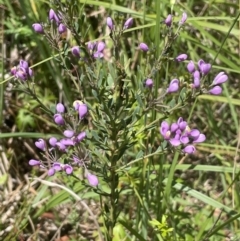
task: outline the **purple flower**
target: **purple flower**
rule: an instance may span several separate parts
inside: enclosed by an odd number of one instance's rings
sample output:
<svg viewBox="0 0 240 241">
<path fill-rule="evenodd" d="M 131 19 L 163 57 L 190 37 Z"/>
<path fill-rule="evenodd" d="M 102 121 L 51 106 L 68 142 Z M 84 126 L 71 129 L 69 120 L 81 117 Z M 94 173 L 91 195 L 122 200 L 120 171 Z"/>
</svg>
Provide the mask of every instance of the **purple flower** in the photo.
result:
<svg viewBox="0 0 240 241">
<path fill-rule="evenodd" d="M 73 55 L 79 58 L 80 58 L 80 47 L 79 46 L 76 46 L 72 47 L 71 51 Z"/>
<path fill-rule="evenodd" d="M 57 142 L 58 142 L 57 138 L 53 137 L 52 136 L 49 140 L 49 144 L 53 147 L 55 147 Z"/>
<path fill-rule="evenodd" d="M 12 75 L 16 75 L 17 69 L 17 67 L 15 66 L 13 67 L 12 67 L 10 72 L 11 72 Z"/>
<path fill-rule="evenodd" d="M 88 111 L 87 105 L 82 103 L 82 105 L 81 103 L 78 107 L 79 118 L 82 119 L 85 117 Z"/>
<path fill-rule="evenodd" d="M 195 70 L 195 66 L 193 61 L 192 60 L 190 61 L 189 62 L 187 66 L 187 69 L 189 73 L 193 73 Z"/>
<path fill-rule="evenodd" d="M 189 154 L 193 154 L 196 150 L 196 148 L 192 145 L 187 145 L 183 150 L 183 152 Z"/>
<path fill-rule="evenodd" d="M 15 76 L 17 78 L 24 81 L 28 79 L 27 78 L 32 76 L 33 75 L 33 71 L 28 67 L 28 63 L 26 61 L 22 60 L 20 60 L 19 65 L 18 67 L 13 67 L 11 70 L 11 74 Z"/>
<path fill-rule="evenodd" d="M 92 51 L 94 49 L 95 49 L 97 43 L 93 42 L 88 42 L 87 48 Z"/>
<path fill-rule="evenodd" d="M 182 15 L 182 17 L 179 23 L 181 25 L 185 23 L 187 19 L 187 14 L 184 12 Z"/>
<path fill-rule="evenodd" d="M 165 20 L 165 22 L 166 26 L 171 27 L 172 21 L 172 16 L 170 13 Z"/>
<path fill-rule="evenodd" d="M 94 53 L 93 56 L 95 59 L 99 59 L 104 57 L 104 54 L 100 52 L 98 52 L 98 51 Z"/>
<path fill-rule="evenodd" d="M 198 61 L 198 65 L 199 69 L 202 74 L 207 75 L 211 69 L 211 64 L 207 63 L 205 63 L 202 59 Z"/>
<path fill-rule="evenodd" d="M 173 93 L 178 91 L 179 87 L 179 80 L 177 79 L 173 79 L 170 83 L 170 84 L 167 90 L 167 93 Z"/>
<path fill-rule="evenodd" d="M 52 21 L 52 20 L 56 22 L 58 25 L 60 23 L 60 19 L 58 15 L 57 15 L 53 9 L 50 9 L 49 14 L 49 20 Z"/>
<path fill-rule="evenodd" d="M 58 103 L 56 106 L 56 109 L 58 113 L 64 113 L 65 112 L 65 108 L 63 104 L 62 103 Z"/>
<path fill-rule="evenodd" d="M 144 43 L 140 43 L 139 46 L 139 47 L 142 51 L 147 52 L 149 49 L 148 45 Z"/>
<path fill-rule="evenodd" d="M 205 135 L 201 133 L 200 135 L 199 133 L 199 136 L 195 138 L 194 137 L 193 143 L 200 143 L 205 141 L 206 140 L 206 136 Z"/>
<path fill-rule="evenodd" d="M 228 76 L 224 73 L 226 72 L 220 72 L 214 79 L 212 85 L 218 85 L 224 83 L 228 80 Z"/>
<path fill-rule="evenodd" d="M 153 80 L 151 79 L 147 79 L 145 82 L 145 86 L 148 88 L 152 88 L 153 86 Z"/>
<path fill-rule="evenodd" d="M 67 29 L 65 25 L 61 23 L 60 23 L 58 27 L 58 32 L 61 34 L 67 31 Z"/>
<path fill-rule="evenodd" d="M 172 133 L 173 133 L 177 131 L 179 127 L 177 123 L 172 123 L 170 128 L 171 132 Z"/>
<path fill-rule="evenodd" d="M 213 95 L 220 95 L 222 92 L 222 88 L 219 86 L 214 86 L 213 88 L 209 90 L 209 93 Z"/>
<path fill-rule="evenodd" d="M 59 162 L 54 162 L 52 166 L 52 168 L 56 171 L 61 171 L 62 170 L 62 166 L 64 166 Z"/>
<path fill-rule="evenodd" d="M 25 69 L 24 68 L 20 68 L 16 71 L 15 76 L 15 77 L 19 79 L 24 81 L 27 80 L 28 75 Z"/>
<path fill-rule="evenodd" d="M 196 129 L 192 129 L 190 132 L 190 137 L 194 138 L 195 139 L 199 137 L 200 133 L 200 131 Z"/>
<path fill-rule="evenodd" d="M 63 168 L 65 170 L 66 174 L 70 175 L 70 173 L 71 175 L 73 171 L 73 167 L 70 165 L 69 164 L 65 164 Z"/>
<path fill-rule="evenodd" d="M 169 141 L 171 145 L 176 147 L 180 145 L 181 145 L 181 143 L 179 139 L 177 138 L 172 138 L 174 139 L 170 139 Z"/>
<path fill-rule="evenodd" d="M 20 67 L 26 69 L 24 70 L 28 70 L 29 66 L 28 67 L 28 62 L 24 60 L 20 60 L 19 65 Z"/>
<path fill-rule="evenodd" d="M 34 23 L 32 26 L 34 31 L 37 33 L 43 34 L 44 33 L 43 26 L 42 25 L 38 23 Z"/>
<path fill-rule="evenodd" d="M 70 138 L 74 136 L 74 131 L 72 130 L 65 130 L 63 134 L 64 134 L 65 137 Z"/>
<path fill-rule="evenodd" d="M 187 126 L 187 122 L 182 119 L 184 118 L 180 117 L 177 122 L 178 126 L 179 126 L 180 130 L 185 130 Z"/>
<path fill-rule="evenodd" d="M 86 132 L 84 131 L 80 133 L 79 133 L 77 137 L 77 141 L 79 142 L 83 140 L 86 136 Z"/>
<path fill-rule="evenodd" d="M 97 176 L 94 175 L 89 173 L 89 171 L 86 175 L 86 179 L 87 178 L 90 185 L 93 186 L 97 186 L 99 182 Z"/>
<path fill-rule="evenodd" d="M 107 17 L 106 21 L 107 25 L 111 31 L 112 29 L 113 31 L 114 25 L 113 21 L 111 17 Z"/>
<path fill-rule="evenodd" d="M 65 149 L 69 146 L 74 146 L 75 145 L 75 141 L 71 139 L 67 138 L 64 138 L 60 140 L 60 143 L 64 145 L 66 148 Z"/>
<path fill-rule="evenodd" d="M 103 58 L 104 56 L 103 52 L 105 47 L 105 43 L 101 41 L 101 43 L 100 41 L 97 45 L 97 50 L 93 55 L 94 58 Z"/>
<path fill-rule="evenodd" d="M 64 119 L 61 114 L 55 114 L 54 117 L 54 122 L 59 125 L 64 125 L 65 123 Z"/>
<path fill-rule="evenodd" d="M 130 28 L 133 24 L 133 18 L 128 18 L 124 24 L 123 29 L 124 30 Z"/>
<path fill-rule="evenodd" d="M 29 165 L 34 166 L 39 166 L 41 163 L 41 161 L 33 159 L 32 159 L 29 161 Z"/>
<path fill-rule="evenodd" d="M 56 143 L 56 147 L 57 146 L 59 150 L 64 151 L 66 151 L 67 147 L 60 141 Z"/>
<path fill-rule="evenodd" d="M 73 106 L 76 111 L 77 111 L 80 104 L 83 104 L 83 102 L 79 100 L 75 100 L 73 103 Z"/>
<path fill-rule="evenodd" d="M 169 137 L 168 134 L 167 136 L 170 127 L 168 123 L 169 122 L 164 121 L 161 123 L 160 132 L 161 134 L 164 138 L 165 139 Z"/>
<path fill-rule="evenodd" d="M 181 62 L 187 59 L 188 55 L 187 57 L 187 54 L 181 54 L 177 56 L 176 59 L 178 62 Z"/>
<path fill-rule="evenodd" d="M 54 168 L 50 168 L 48 171 L 48 176 L 53 176 L 55 173 L 56 172 Z"/>
<path fill-rule="evenodd" d="M 43 151 L 45 151 L 46 145 L 44 140 L 43 139 L 39 139 L 39 140 L 35 142 L 35 146 Z"/>
<path fill-rule="evenodd" d="M 180 137 L 180 141 L 182 144 L 186 144 L 190 142 L 189 137 L 187 135 L 183 135 Z"/>
<path fill-rule="evenodd" d="M 100 41 L 97 46 L 97 52 L 102 52 L 103 51 L 105 47 L 105 43 L 101 41 Z"/>
<path fill-rule="evenodd" d="M 200 86 L 200 73 L 197 69 L 195 72 L 194 70 L 193 77 L 193 82 L 194 88 L 199 88 Z"/>
</svg>

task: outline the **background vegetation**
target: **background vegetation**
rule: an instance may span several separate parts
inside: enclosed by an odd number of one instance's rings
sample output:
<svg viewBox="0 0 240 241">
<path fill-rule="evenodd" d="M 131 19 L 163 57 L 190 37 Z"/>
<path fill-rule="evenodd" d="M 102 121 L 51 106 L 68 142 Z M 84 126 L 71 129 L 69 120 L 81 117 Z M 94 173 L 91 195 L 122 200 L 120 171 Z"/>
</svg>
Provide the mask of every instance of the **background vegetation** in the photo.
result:
<svg viewBox="0 0 240 241">
<path fill-rule="evenodd" d="M 111 49 L 111 43 L 106 25 L 106 17 L 122 14 L 123 18 L 134 17 L 134 27 L 124 35 L 123 50 L 125 56 L 131 58 L 129 75 L 133 75 L 146 64 L 146 57 L 140 53 L 137 47 L 140 41 L 147 42 L 149 46 L 162 45 L 165 34 L 162 22 L 170 12 L 177 17 L 173 20 L 178 22 L 184 10 L 188 15 L 187 24 L 172 48 L 172 57 L 182 53 L 187 53 L 190 59 L 196 62 L 201 58 L 213 64 L 213 72 L 225 71 L 229 77 L 228 83 L 224 85 L 223 96 L 200 95 L 192 107 L 180 109 L 178 115 L 186 119 L 207 135 L 207 141 L 199 145 L 197 155 L 178 157 L 171 155 L 154 158 L 154 168 L 158 170 L 158 162 L 163 164 L 162 186 L 155 186 L 159 182 L 154 172 L 134 166 L 128 170 L 131 177 L 121 202 L 124 215 L 116 228 L 115 232 L 126 237 L 115 240 L 217 240 L 240 240 L 240 187 L 239 146 L 240 138 L 239 129 L 240 103 L 239 78 L 240 70 L 239 66 L 240 42 L 239 17 L 240 1 L 230 0 L 203 1 L 189 0 L 184 1 L 118 0 L 107 1 L 79 0 L 76 6 L 82 14 L 79 20 L 83 41 L 103 39 Z M 54 2 L 39 0 L 0 0 L 1 24 L 0 30 L 1 46 L 0 125 L 1 129 L 0 140 L 0 240 L 99 240 L 98 231 L 83 207 L 72 195 L 56 186 L 50 187 L 39 181 L 29 178 L 36 175 L 43 180 L 47 180 L 45 173 L 28 166 L 28 159 L 38 158 L 39 154 L 34 145 L 36 138 L 45 138 L 58 131 L 50 118 L 42 111 L 37 102 L 22 92 L 15 90 L 9 76 L 10 69 L 22 59 L 29 61 L 34 71 L 36 92 L 40 100 L 52 109 L 57 102 L 62 101 L 66 104 L 71 104 L 78 96 L 71 78 L 65 74 L 62 64 L 52 56 L 56 53 L 43 36 L 36 34 L 32 29 L 32 23 L 46 21 L 49 9 L 54 7 Z M 86 188 L 80 183 L 71 183 L 62 175 L 54 181 L 59 184 L 68 183 L 68 187 L 84 200 L 96 216 L 100 225 L 102 224 L 97 194 L 90 188 Z M 159 73 L 160 86 L 166 86 L 166 77 L 169 70 L 165 65 Z M 180 65 L 171 70 L 171 74 L 185 77 L 186 69 L 185 65 Z M 146 206 L 151 214 L 156 214 L 159 222 L 154 225 L 150 223 L 145 210 Z M 173 158 L 178 158 L 174 176 L 170 168 Z M 76 44 L 68 34 L 64 37 L 71 47 Z M 91 88 L 86 86 L 85 93 L 86 99 L 91 99 Z M 166 180 L 171 174 L 173 179 L 169 187 Z M 129 154 L 134 159 L 138 157 L 134 150 Z M 106 59 L 110 58 L 110 53 L 105 52 Z M 156 6 L 161 5 L 160 12 Z M 212 74 L 207 81 L 211 81 Z M 159 204 L 162 197 L 163 204 Z"/>
</svg>

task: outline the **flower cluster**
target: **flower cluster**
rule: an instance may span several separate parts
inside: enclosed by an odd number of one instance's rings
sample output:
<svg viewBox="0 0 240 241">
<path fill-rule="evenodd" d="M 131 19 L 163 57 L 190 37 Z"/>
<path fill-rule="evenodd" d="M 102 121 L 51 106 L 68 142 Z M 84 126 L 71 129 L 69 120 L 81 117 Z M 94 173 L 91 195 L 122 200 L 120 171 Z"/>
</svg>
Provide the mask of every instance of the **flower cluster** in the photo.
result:
<svg viewBox="0 0 240 241">
<path fill-rule="evenodd" d="M 205 76 L 209 73 L 211 69 L 211 65 L 210 63 L 206 63 L 204 60 L 200 59 L 198 62 L 197 67 L 198 65 L 198 69 L 195 68 L 195 65 L 193 61 L 190 61 L 187 66 L 187 69 L 190 74 L 192 74 L 193 79 L 192 88 L 196 88 L 196 89 L 201 87 L 201 78 Z M 224 83 L 228 80 L 228 77 L 224 72 L 220 72 L 220 73 L 216 75 L 211 85 L 209 86 L 210 88 L 208 92 L 211 94 L 216 95 L 218 95 L 222 93 L 222 88 L 219 86 Z"/>
<path fill-rule="evenodd" d="M 21 80 L 25 81 L 29 78 L 33 76 L 33 72 L 31 68 L 29 68 L 28 62 L 23 60 L 20 60 L 19 64 L 20 65 L 16 67 L 16 66 L 11 69 L 11 74 L 15 76 L 17 78 Z"/>
<path fill-rule="evenodd" d="M 200 133 L 201 132 L 197 129 L 190 129 L 186 121 L 184 121 L 182 117 L 180 117 L 177 122 L 175 122 L 170 125 L 167 121 L 163 121 L 161 124 L 160 129 L 160 133 L 163 137 L 171 146 L 176 147 L 181 147 L 183 153 L 193 154 L 196 150 L 195 146 L 192 144 L 204 142 L 206 138 L 204 134 Z"/>
<path fill-rule="evenodd" d="M 62 23 L 62 18 L 60 13 L 57 14 L 53 9 L 50 9 L 49 14 L 49 21 L 55 23 L 57 26 L 59 34 L 61 34 L 67 31 L 67 27 Z M 42 24 L 38 23 L 34 23 L 32 26 L 34 31 L 37 33 L 43 34 L 44 32 L 44 28 Z"/>
<path fill-rule="evenodd" d="M 54 137 L 49 138 L 48 143 L 45 140 L 41 139 L 35 142 L 35 146 L 43 152 L 42 155 L 45 161 L 32 159 L 29 161 L 29 165 L 34 166 L 38 166 L 44 169 L 48 170 L 48 175 L 53 176 L 57 172 L 64 172 L 68 175 L 72 174 L 74 166 L 79 166 L 85 169 L 85 175 L 90 185 L 94 186 L 98 186 L 98 181 L 97 177 L 89 172 L 86 167 L 84 160 L 80 160 L 77 156 L 78 145 L 83 141 L 86 136 L 86 131 L 77 132 L 77 128 L 79 125 L 79 120 L 74 119 L 74 112 L 77 112 L 78 118 L 81 121 L 87 114 L 88 110 L 87 105 L 77 99 L 73 104 L 74 109 L 73 112 L 67 113 L 63 104 L 59 102 L 56 106 L 56 110 L 57 112 L 54 116 L 54 122 L 59 126 L 63 127 L 63 137 L 59 139 L 53 136 Z M 72 123 L 68 120 L 70 115 Z"/>
</svg>

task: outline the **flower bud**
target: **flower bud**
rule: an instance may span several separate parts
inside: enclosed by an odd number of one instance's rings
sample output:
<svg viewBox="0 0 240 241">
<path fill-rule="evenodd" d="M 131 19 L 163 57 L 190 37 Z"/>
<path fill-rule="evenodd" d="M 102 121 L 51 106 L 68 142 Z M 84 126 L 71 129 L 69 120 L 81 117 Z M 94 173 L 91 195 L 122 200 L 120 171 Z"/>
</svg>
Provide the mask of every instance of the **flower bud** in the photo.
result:
<svg viewBox="0 0 240 241">
<path fill-rule="evenodd" d="M 193 143 L 200 143 L 205 141 L 206 140 L 206 136 L 205 135 L 201 133 L 202 134 L 198 135 L 195 139 L 194 137 Z"/>
<path fill-rule="evenodd" d="M 53 9 L 50 9 L 49 14 L 49 20 L 52 21 L 52 20 L 56 22 L 58 25 L 60 23 L 60 19 L 58 15 L 57 15 Z"/>
<path fill-rule="evenodd" d="M 139 46 L 139 47 L 142 51 L 147 52 L 149 49 L 148 45 L 144 43 L 140 43 Z"/>
<path fill-rule="evenodd" d="M 19 79 L 24 81 L 27 80 L 28 75 L 27 74 L 26 70 L 23 68 L 19 68 L 15 74 L 15 77 Z"/>
<path fill-rule="evenodd" d="M 200 86 L 200 73 L 197 69 L 195 72 L 194 70 L 193 76 L 193 80 L 194 88 L 199 88 Z"/>
<path fill-rule="evenodd" d="M 207 63 L 206 64 L 202 64 L 201 67 L 201 72 L 205 75 L 207 75 L 211 69 L 211 64 Z"/>
<path fill-rule="evenodd" d="M 38 166 L 42 163 L 38 160 L 31 159 L 29 162 L 29 165 L 34 166 Z"/>
<path fill-rule="evenodd" d="M 192 129 L 190 132 L 190 137 L 194 138 L 195 139 L 199 137 L 200 133 L 200 131 L 196 129 Z"/>
<path fill-rule="evenodd" d="M 95 42 L 88 42 L 87 47 L 89 50 L 93 50 L 95 48 L 96 44 Z"/>
<path fill-rule="evenodd" d="M 224 73 L 226 72 L 220 72 L 214 79 L 212 85 L 218 85 L 223 83 L 227 81 L 228 80 L 228 76 Z"/>
<path fill-rule="evenodd" d="M 107 25 L 111 31 L 112 29 L 113 31 L 114 26 L 113 21 L 111 17 L 107 17 L 106 21 Z"/>
<path fill-rule="evenodd" d="M 178 55 L 175 59 L 179 62 L 181 62 L 187 59 L 188 55 L 187 57 L 187 54 L 182 54 Z"/>
<path fill-rule="evenodd" d="M 79 118 L 82 119 L 85 117 L 88 111 L 87 105 L 85 104 L 80 104 L 78 107 Z"/>
<path fill-rule="evenodd" d="M 187 66 L 187 69 L 189 73 L 193 73 L 195 70 L 195 66 L 193 61 L 192 60 L 190 61 L 189 62 Z"/>
<path fill-rule="evenodd" d="M 170 93 L 177 92 L 179 88 L 179 80 L 177 79 L 173 79 L 170 83 L 170 84 L 167 90 L 167 93 Z"/>
<path fill-rule="evenodd" d="M 38 23 L 34 23 L 32 26 L 34 31 L 37 33 L 41 33 L 40 34 L 44 33 L 44 31 L 42 25 Z"/>
<path fill-rule="evenodd" d="M 65 109 L 64 105 L 61 103 L 59 103 L 56 105 L 56 109 L 58 113 L 64 113 Z"/>
<path fill-rule="evenodd" d="M 165 22 L 166 26 L 171 27 L 172 21 L 172 16 L 170 13 L 165 20 Z"/>
<path fill-rule="evenodd" d="M 50 168 L 48 171 L 48 176 L 53 176 L 55 173 L 56 172 L 54 168 Z"/>
<path fill-rule="evenodd" d="M 60 143 L 64 145 L 66 147 L 70 146 L 74 146 L 75 145 L 75 141 L 71 139 L 67 138 L 64 138 L 60 140 Z"/>
<path fill-rule="evenodd" d="M 193 154 L 196 150 L 196 149 L 193 145 L 190 145 L 186 146 L 183 150 L 183 152 L 189 154 Z"/>
<path fill-rule="evenodd" d="M 28 67 L 28 62 L 24 60 L 20 60 L 19 65 L 19 67 L 21 67 L 25 69 L 26 70 L 28 70 L 29 66 Z"/>
<path fill-rule="evenodd" d="M 52 137 L 49 139 L 49 144 L 53 147 L 55 147 L 58 140 L 56 139 L 58 138 Z"/>
<path fill-rule="evenodd" d="M 60 23 L 58 27 L 58 32 L 61 34 L 67 31 L 67 29 L 65 25 L 61 23 Z"/>
<path fill-rule="evenodd" d="M 57 142 L 56 145 L 57 146 L 59 150 L 64 151 L 68 148 L 62 143 L 61 142 Z"/>
<path fill-rule="evenodd" d="M 103 52 L 103 51 L 105 47 L 105 43 L 101 41 L 100 41 L 97 46 L 97 52 Z"/>
<path fill-rule="evenodd" d="M 65 130 L 63 134 L 64 134 L 65 137 L 70 138 L 74 136 L 74 131 L 72 130 Z"/>
<path fill-rule="evenodd" d="M 205 75 L 207 75 L 211 69 L 211 64 L 207 63 L 205 63 L 201 58 L 198 62 L 198 66 L 201 73 Z"/>
<path fill-rule="evenodd" d="M 133 24 L 133 18 L 128 18 L 124 24 L 123 29 L 124 30 L 130 28 Z"/>
<path fill-rule="evenodd" d="M 209 90 L 209 93 L 213 95 L 218 95 L 222 93 L 222 88 L 219 86 L 214 86 L 213 88 Z"/>
<path fill-rule="evenodd" d="M 181 145 L 181 143 L 179 139 L 179 134 L 178 137 L 176 135 L 175 138 L 170 139 L 169 142 L 172 146 L 176 147 L 180 145 Z"/>
<path fill-rule="evenodd" d="M 56 171 L 61 171 L 62 170 L 62 166 L 64 166 L 59 162 L 54 162 L 52 166 L 52 168 Z"/>
<path fill-rule="evenodd" d="M 45 141 L 43 139 L 39 139 L 39 140 L 35 142 L 35 146 L 43 151 L 45 151 L 46 145 L 45 146 Z"/>
<path fill-rule="evenodd" d="M 147 79 L 145 82 L 145 86 L 148 88 L 152 88 L 153 86 L 153 80 L 151 79 Z"/>
<path fill-rule="evenodd" d="M 79 46 L 76 46 L 72 47 L 71 51 L 73 55 L 79 58 L 80 56 L 80 50 Z"/>
<path fill-rule="evenodd" d="M 54 117 L 54 122 L 59 125 L 64 125 L 65 123 L 64 119 L 61 114 L 55 114 Z"/>
<path fill-rule="evenodd" d="M 84 131 L 80 133 L 79 133 L 77 137 L 77 141 L 79 142 L 83 140 L 86 136 L 86 132 Z"/>
<path fill-rule="evenodd" d="M 86 176 L 86 178 L 87 178 L 90 185 L 93 186 L 97 186 L 99 182 L 97 176 L 94 175 L 89 173 L 89 171 Z"/>
<path fill-rule="evenodd" d="M 63 168 L 65 170 L 66 174 L 70 175 L 70 173 L 71 175 L 73 171 L 73 167 L 70 165 L 69 164 L 65 164 Z"/>
<path fill-rule="evenodd" d="M 182 15 L 182 17 L 179 23 L 181 25 L 185 23 L 187 19 L 187 14 L 184 12 Z"/>
</svg>

